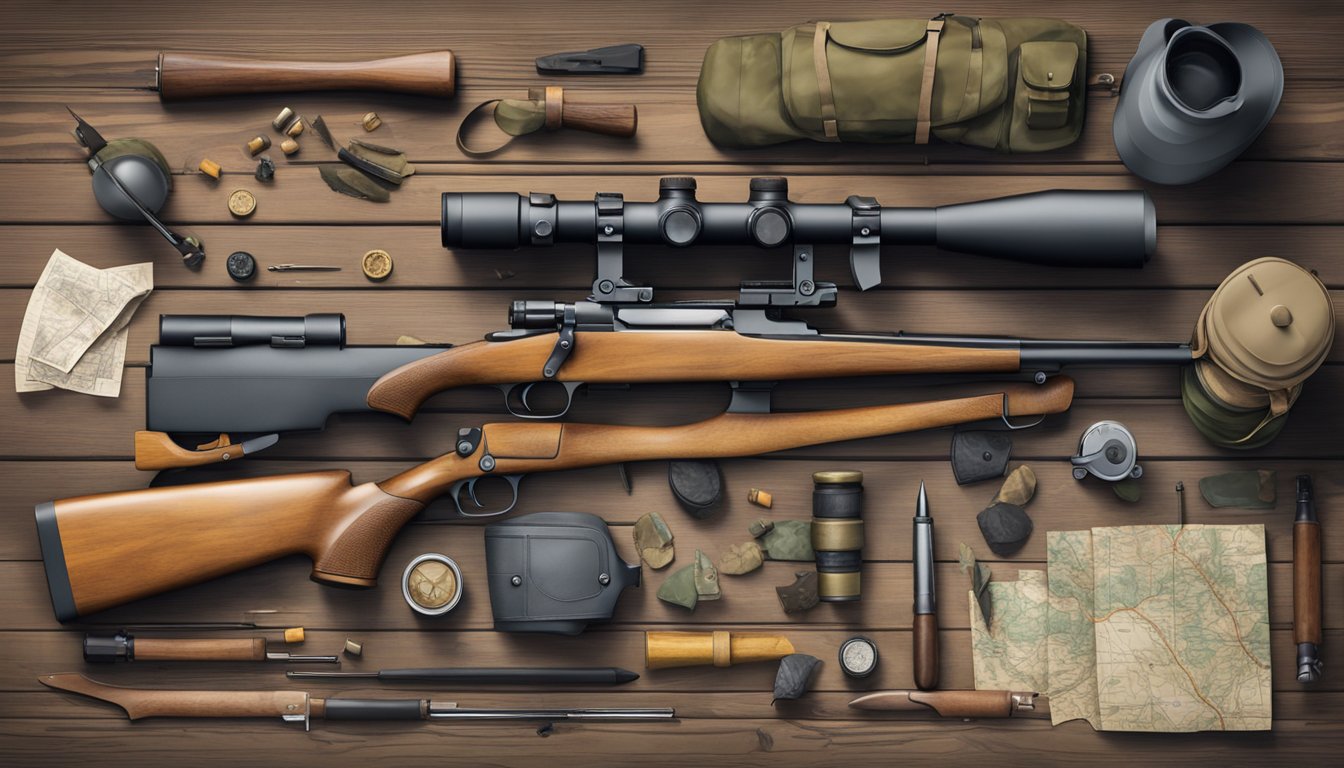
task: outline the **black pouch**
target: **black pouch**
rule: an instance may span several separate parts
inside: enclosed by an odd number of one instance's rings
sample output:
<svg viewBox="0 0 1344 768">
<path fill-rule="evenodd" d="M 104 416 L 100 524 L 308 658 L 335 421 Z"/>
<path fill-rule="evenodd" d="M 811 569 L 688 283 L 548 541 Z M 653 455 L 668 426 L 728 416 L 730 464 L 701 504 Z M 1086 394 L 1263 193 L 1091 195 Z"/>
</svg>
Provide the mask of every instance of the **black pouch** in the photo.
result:
<svg viewBox="0 0 1344 768">
<path fill-rule="evenodd" d="M 628 586 L 640 586 L 641 570 L 638 564 L 627 564 L 620 558 L 605 522 L 593 514 L 565 512 L 535 513 L 487 526 L 484 534 L 488 580 L 495 630 L 513 632 L 543 632 L 570 635 L 580 634 L 590 621 L 609 621 L 621 592 Z"/>
</svg>

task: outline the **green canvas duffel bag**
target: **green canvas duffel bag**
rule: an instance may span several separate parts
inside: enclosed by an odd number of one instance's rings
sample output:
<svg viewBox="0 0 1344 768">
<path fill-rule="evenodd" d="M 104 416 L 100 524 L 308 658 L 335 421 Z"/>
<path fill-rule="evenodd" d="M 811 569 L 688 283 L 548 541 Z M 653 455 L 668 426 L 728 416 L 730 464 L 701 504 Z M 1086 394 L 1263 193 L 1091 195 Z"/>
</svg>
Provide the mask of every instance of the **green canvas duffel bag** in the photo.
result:
<svg viewBox="0 0 1344 768">
<path fill-rule="evenodd" d="M 1041 151 L 1066 146 L 1078 138 L 1084 119 L 1086 87 L 1086 34 L 1081 28 L 1059 20 L 1039 18 L 994 19 L 944 14 L 933 18 L 811 23 L 794 26 L 781 33 L 724 38 L 707 50 L 696 92 L 703 128 L 714 143 L 731 147 L 755 147 L 799 139 L 878 143 L 927 143 L 930 137 L 1012 153 Z"/>
</svg>

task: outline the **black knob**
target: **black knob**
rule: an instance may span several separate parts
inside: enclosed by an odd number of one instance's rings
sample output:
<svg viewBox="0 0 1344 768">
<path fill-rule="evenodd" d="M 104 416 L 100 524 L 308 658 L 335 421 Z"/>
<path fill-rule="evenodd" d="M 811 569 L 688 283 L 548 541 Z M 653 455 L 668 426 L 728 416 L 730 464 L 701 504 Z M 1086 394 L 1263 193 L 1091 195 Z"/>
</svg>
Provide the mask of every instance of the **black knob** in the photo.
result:
<svg viewBox="0 0 1344 768">
<path fill-rule="evenodd" d="M 790 225 L 787 216 L 778 208 L 769 207 L 756 210 L 750 217 L 749 224 L 751 235 L 758 245 L 769 248 L 779 246 L 788 240 L 790 235 Z"/>
<path fill-rule="evenodd" d="M 676 190 L 688 190 L 693 191 L 697 189 L 697 184 L 695 178 L 691 177 L 664 177 L 660 179 L 659 186 L 660 192 Z"/>
<path fill-rule="evenodd" d="M 787 193 L 788 189 L 788 182 L 786 177 L 758 177 L 751 179 L 749 189 L 753 192 L 780 192 Z"/>
<path fill-rule="evenodd" d="M 238 251 L 231 254 L 226 261 L 226 270 L 230 277 L 237 282 L 244 282 L 251 279 L 255 274 L 257 265 L 255 259 L 250 253 L 243 251 Z"/>
</svg>

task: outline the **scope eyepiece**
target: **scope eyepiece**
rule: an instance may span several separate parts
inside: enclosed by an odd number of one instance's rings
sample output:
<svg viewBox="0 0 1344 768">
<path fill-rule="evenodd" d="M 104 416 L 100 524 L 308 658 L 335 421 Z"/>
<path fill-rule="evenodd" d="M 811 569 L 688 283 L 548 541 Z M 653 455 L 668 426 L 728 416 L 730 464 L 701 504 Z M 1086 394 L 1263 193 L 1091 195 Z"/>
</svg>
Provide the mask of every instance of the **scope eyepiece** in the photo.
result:
<svg viewBox="0 0 1344 768">
<path fill-rule="evenodd" d="M 231 347 L 254 345 L 300 348 L 307 346 L 344 346 L 346 329 L 344 315 L 337 313 L 322 313 L 296 317 L 267 317 L 224 315 L 160 315 L 160 346 Z"/>
</svg>

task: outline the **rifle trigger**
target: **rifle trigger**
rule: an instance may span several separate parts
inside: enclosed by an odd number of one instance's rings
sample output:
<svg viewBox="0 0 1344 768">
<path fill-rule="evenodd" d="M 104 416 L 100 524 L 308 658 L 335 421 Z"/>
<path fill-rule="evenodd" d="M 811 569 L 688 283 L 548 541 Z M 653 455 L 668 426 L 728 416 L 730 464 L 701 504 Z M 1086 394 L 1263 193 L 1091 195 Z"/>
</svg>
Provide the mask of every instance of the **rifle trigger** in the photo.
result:
<svg viewBox="0 0 1344 768">
<path fill-rule="evenodd" d="M 543 377 L 547 379 L 554 379 L 561 367 L 573 350 L 576 340 L 575 336 L 576 316 L 574 305 L 565 305 L 563 317 L 558 333 L 557 341 L 543 369 Z"/>
</svg>

